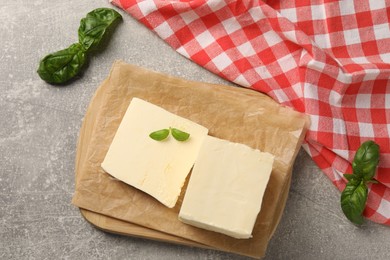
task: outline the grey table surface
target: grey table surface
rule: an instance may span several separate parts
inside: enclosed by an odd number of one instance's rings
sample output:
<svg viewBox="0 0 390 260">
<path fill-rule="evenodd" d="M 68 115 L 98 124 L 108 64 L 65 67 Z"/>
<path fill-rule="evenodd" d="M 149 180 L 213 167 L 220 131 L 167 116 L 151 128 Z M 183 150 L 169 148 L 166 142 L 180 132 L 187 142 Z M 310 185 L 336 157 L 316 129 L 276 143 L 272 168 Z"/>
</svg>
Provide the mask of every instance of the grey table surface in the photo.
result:
<svg viewBox="0 0 390 260">
<path fill-rule="evenodd" d="M 74 169 L 76 144 L 83 118 L 92 96 L 99 85 L 107 75 L 113 62 L 118 59 L 157 71 L 188 79 L 215 83 L 230 84 L 181 56 L 154 34 L 127 14 L 117 9 L 123 16 L 123 21 L 117 28 L 106 49 L 101 53 L 92 57 L 88 68 L 79 79 L 64 87 L 54 87 L 42 81 L 36 73 L 39 60 L 46 54 L 66 47 L 77 40 L 77 31 L 80 19 L 88 12 L 98 7 L 114 7 L 105 0 L 75 1 L 45 0 L 2 0 L 0 8 L 0 123 L 0 259 L 248 259 L 241 256 L 210 250 L 200 249 L 137 238 L 114 235 L 98 230 L 85 221 L 71 201 L 74 191 Z M 265 259 L 390 259 L 390 228 L 368 221 L 361 227 L 357 227 L 348 222 L 339 208 L 339 192 L 302 149 L 295 163 L 291 188 L 283 217 L 268 247 Z"/>
</svg>

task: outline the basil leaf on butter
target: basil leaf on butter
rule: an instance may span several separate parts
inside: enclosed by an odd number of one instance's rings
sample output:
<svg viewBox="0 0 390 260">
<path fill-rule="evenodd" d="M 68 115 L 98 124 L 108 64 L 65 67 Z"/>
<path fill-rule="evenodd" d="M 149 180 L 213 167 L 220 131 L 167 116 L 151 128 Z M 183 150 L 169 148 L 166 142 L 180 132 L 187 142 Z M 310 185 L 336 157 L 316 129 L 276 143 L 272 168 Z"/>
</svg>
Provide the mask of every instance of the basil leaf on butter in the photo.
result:
<svg viewBox="0 0 390 260">
<path fill-rule="evenodd" d="M 368 189 L 364 181 L 360 179 L 356 178 L 351 178 L 347 184 L 341 195 L 341 206 L 342 210 L 347 218 L 352 222 L 358 225 L 363 224 L 363 218 L 362 214 L 364 210 L 367 199 Z"/>
<path fill-rule="evenodd" d="M 66 49 L 61 50 L 48 55 L 43 58 L 40 62 L 37 72 L 42 79 L 49 83 L 55 84 L 59 84 L 64 83 L 74 77 L 80 72 L 86 61 L 86 55 L 80 43 L 75 43 L 70 46 Z"/>
<path fill-rule="evenodd" d="M 85 50 L 94 49 L 99 46 L 102 41 L 103 37 L 108 33 L 111 26 L 121 19 L 121 15 L 113 9 L 107 8 L 98 8 L 88 13 L 85 18 L 81 19 L 80 24 L 78 31 L 79 41 L 82 45 Z"/>
<path fill-rule="evenodd" d="M 161 141 L 167 138 L 169 134 L 169 129 L 160 129 L 162 130 L 158 130 L 153 132 L 149 134 L 149 137 L 153 139 L 153 140 L 160 141 Z"/>
<path fill-rule="evenodd" d="M 189 140 L 190 134 L 180 130 L 176 128 L 170 128 L 172 135 L 177 141 L 186 141 L 188 138 Z"/>
</svg>

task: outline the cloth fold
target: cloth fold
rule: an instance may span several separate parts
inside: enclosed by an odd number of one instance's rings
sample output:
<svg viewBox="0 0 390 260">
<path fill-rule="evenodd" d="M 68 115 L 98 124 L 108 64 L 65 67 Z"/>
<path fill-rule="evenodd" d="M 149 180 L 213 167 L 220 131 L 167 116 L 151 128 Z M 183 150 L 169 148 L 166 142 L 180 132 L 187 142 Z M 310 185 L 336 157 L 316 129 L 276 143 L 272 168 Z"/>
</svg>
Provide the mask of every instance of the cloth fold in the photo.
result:
<svg viewBox="0 0 390 260">
<path fill-rule="evenodd" d="M 173 48 L 182 55 L 214 73 L 239 85 L 265 93 L 281 104 L 292 107 L 309 115 L 311 122 L 303 147 L 339 190 L 345 187 L 344 173 L 352 173 L 351 164 L 356 150 L 365 140 L 373 140 L 379 144 L 381 154 L 379 167 L 375 177 L 380 183 L 369 185 L 369 195 L 364 215 L 375 222 L 390 225 L 390 63 L 390 2 L 383 0 L 344 1 L 326 0 L 280 1 L 274 0 L 264 1 L 214 0 L 173 1 L 153 0 L 111 0 L 112 4 L 121 8 L 157 34 Z"/>
</svg>

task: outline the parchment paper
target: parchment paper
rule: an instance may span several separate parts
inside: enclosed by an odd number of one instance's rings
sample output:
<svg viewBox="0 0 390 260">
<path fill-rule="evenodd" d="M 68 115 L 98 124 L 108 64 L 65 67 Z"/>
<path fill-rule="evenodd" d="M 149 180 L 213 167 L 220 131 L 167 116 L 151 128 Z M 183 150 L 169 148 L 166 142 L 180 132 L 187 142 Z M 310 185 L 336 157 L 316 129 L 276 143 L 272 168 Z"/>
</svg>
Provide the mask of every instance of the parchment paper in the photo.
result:
<svg viewBox="0 0 390 260">
<path fill-rule="evenodd" d="M 279 105 L 267 96 L 255 91 L 231 86 L 225 86 L 189 81 L 165 75 L 118 61 L 114 64 L 108 77 L 99 88 L 99 107 L 93 106 L 93 99 L 88 110 L 92 110 L 94 122 L 89 122 L 80 134 L 89 133 L 87 145 L 79 142 L 76 172 L 76 189 L 72 202 L 80 208 L 143 227 L 197 242 L 216 249 L 259 258 L 264 256 L 266 248 L 283 212 L 290 184 L 292 167 L 303 139 L 308 121 L 304 115 Z M 100 166 L 132 97 L 138 97 L 162 107 L 169 111 L 194 121 L 208 128 L 210 135 L 232 141 L 246 144 L 250 146 L 275 155 L 274 167 L 263 200 L 263 204 L 254 228 L 253 238 L 239 240 L 220 234 L 186 225 L 177 219 L 183 195 L 179 199 L 177 204 L 172 210 L 166 207 L 150 196 L 113 178 L 102 170 Z"/>
</svg>

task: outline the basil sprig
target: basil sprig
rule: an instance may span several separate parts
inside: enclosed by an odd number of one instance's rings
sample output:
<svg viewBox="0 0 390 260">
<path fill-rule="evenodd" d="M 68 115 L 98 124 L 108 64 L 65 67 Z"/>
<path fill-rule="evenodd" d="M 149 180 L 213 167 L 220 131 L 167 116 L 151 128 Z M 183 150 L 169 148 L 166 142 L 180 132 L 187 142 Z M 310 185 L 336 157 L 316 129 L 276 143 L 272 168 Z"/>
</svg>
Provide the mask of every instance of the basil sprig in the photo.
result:
<svg viewBox="0 0 390 260">
<path fill-rule="evenodd" d="M 149 137 L 157 141 L 161 141 L 166 139 L 169 135 L 170 132 L 174 138 L 178 141 L 182 142 L 188 140 L 190 136 L 190 134 L 186 132 L 180 130 L 176 128 L 169 127 L 169 129 L 163 129 L 155 131 L 149 134 Z"/>
<path fill-rule="evenodd" d="M 93 50 L 97 50 L 109 33 L 114 24 L 121 19 L 121 15 L 113 9 L 107 8 L 98 8 L 88 13 L 85 18 L 81 19 L 78 34 L 79 42 L 71 45 L 67 48 L 50 54 L 44 57 L 40 62 L 37 72 L 40 77 L 45 81 L 52 84 L 62 84 L 67 82 L 79 74 L 87 61 L 87 57 Z"/>
<path fill-rule="evenodd" d="M 344 176 L 348 181 L 345 188 L 342 193 L 340 201 L 342 210 L 346 217 L 354 224 L 361 225 L 364 221 L 362 214 L 366 204 L 368 193 L 367 183 L 376 183 L 377 181 L 373 178 L 375 174 L 377 166 L 379 162 L 379 145 L 370 140 L 363 143 L 356 152 L 354 159 L 352 163 L 353 173 L 351 174 L 344 174 Z"/>
</svg>

